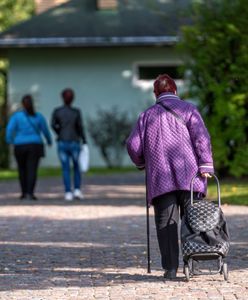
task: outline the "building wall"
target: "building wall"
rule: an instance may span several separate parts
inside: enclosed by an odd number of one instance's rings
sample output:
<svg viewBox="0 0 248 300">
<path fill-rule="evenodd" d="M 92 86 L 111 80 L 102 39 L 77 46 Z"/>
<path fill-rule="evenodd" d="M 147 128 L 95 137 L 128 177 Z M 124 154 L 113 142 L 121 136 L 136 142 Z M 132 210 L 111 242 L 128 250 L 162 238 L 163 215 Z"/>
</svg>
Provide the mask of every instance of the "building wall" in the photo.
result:
<svg viewBox="0 0 248 300">
<path fill-rule="evenodd" d="M 35 0 L 36 13 L 39 14 L 40 14 L 54 7 L 67 2 L 70 0 Z M 118 5 L 117 0 L 97 0 L 96 3 L 98 9 L 113 9 L 117 8 Z"/>
<path fill-rule="evenodd" d="M 68 0 L 35 0 L 36 12 L 38 14 L 42 13 L 48 10 L 49 9 L 64 3 L 70 1 Z"/>
<path fill-rule="evenodd" d="M 46 118 L 49 123 L 52 110 L 61 104 L 60 91 L 68 86 L 75 90 L 76 97 L 74 105 L 81 108 L 85 125 L 88 118 L 96 115 L 99 108 L 107 109 L 115 105 L 119 106 L 121 110 L 129 111 L 136 115 L 145 108 L 148 102 L 152 103 L 154 99 L 150 86 L 140 84 L 135 75 L 135 66 L 137 62 L 171 63 L 179 61 L 177 52 L 169 48 L 132 48 L 115 48 L 57 49 L 20 49 L 12 50 L 9 54 L 10 68 L 9 75 L 8 94 L 10 107 L 12 111 L 16 110 L 21 98 L 24 93 L 32 93 L 35 99 L 37 108 Z M 43 161 L 43 165 L 54 166 L 59 164 L 56 153 L 56 142 L 53 147 L 47 150 L 47 156 Z M 99 166 L 104 164 L 96 148 L 87 134 L 90 143 L 91 157 L 91 164 Z M 131 164 L 129 159 L 126 155 L 125 160 L 125 164 Z"/>
</svg>

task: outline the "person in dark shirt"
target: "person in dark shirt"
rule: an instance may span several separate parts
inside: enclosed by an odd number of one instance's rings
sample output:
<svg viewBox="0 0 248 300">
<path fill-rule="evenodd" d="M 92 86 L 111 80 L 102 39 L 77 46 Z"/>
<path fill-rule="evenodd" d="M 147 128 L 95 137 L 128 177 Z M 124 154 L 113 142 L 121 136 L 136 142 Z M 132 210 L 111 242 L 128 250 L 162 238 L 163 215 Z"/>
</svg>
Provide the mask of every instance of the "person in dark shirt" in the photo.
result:
<svg viewBox="0 0 248 300">
<path fill-rule="evenodd" d="M 80 189 L 81 185 L 81 176 L 78 162 L 80 151 L 80 140 L 83 144 L 87 144 L 83 126 L 81 114 L 79 109 L 72 107 L 72 103 L 74 99 L 74 91 L 68 87 L 67 89 L 63 90 L 61 94 L 63 101 L 64 105 L 60 107 L 55 109 L 52 115 L 51 125 L 56 134 L 57 134 L 58 154 L 62 166 L 63 178 L 65 189 L 65 201 L 72 201 L 74 198 L 79 199 L 83 199 L 83 195 Z M 73 163 L 74 177 L 74 189 L 72 192 L 71 186 L 70 161 L 71 159 Z"/>
</svg>

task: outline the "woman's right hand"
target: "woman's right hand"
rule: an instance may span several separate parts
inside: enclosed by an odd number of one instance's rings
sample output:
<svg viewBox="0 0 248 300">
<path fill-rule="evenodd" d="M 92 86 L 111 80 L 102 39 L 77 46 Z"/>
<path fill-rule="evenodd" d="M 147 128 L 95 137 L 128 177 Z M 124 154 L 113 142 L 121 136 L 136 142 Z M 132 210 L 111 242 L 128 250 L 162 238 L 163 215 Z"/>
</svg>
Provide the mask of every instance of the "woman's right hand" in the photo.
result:
<svg viewBox="0 0 248 300">
<path fill-rule="evenodd" d="M 209 173 L 203 172 L 205 173 L 201 173 L 201 176 L 206 178 L 210 178 L 213 176 Z"/>
</svg>

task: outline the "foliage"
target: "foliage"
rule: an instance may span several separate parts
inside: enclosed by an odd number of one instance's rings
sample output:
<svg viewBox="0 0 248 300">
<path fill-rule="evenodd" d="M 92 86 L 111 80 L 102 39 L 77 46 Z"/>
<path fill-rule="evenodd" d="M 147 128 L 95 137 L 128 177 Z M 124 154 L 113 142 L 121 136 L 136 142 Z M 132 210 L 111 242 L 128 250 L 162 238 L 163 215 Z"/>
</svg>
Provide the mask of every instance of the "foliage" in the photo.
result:
<svg viewBox="0 0 248 300">
<path fill-rule="evenodd" d="M 89 132 L 100 152 L 107 165 L 109 168 L 118 167 L 122 165 L 125 148 L 125 141 L 131 130 L 133 123 L 126 112 L 119 111 L 117 107 L 112 107 L 109 111 L 101 109 L 97 111 L 97 117 L 88 120 L 88 128 Z"/>
<path fill-rule="evenodd" d="M 31 16 L 34 12 L 34 1 L 30 0 L 1 0 L 0 5 L 0 31 L 1 31 L 5 30 L 16 23 L 17 23 L 26 19 Z"/>
<path fill-rule="evenodd" d="M 0 32 L 7 29 L 11 26 L 18 22 L 22 21 L 31 16 L 34 12 L 34 1 L 30 0 L 0 0 Z M 0 150 L 1 148 L 0 157 L 0 168 L 6 168 L 8 165 L 8 147 L 5 142 L 5 129 L 7 121 L 7 94 L 6 90 L 7 72 L 8 65 L 6 61 L 0 57 Z"/>
<path fill-rule="evenodd" d="M 5 70 L 0 70 L 0 120 L 0 150 L 1 148 L 0 155 L 0 167 L 3 168 L 7 168 L 9 163 L 9 159 L 8 146 L 5 141 L 5 129 L 7 121 L 7 101 L 3 100 L 7 98 L 7 82 L 7 75 Z"/>
<path fill-rule="evenodd" d="M 246 0 L 210 0 L 208 1 L 198 1 L 192 7 L 193 23 L 191 26 L 184 26 L 182 34 L 182 49 L 187 52 L 188 58 L 186 65 L 187 70 L 189 70 L 189 88 L 191 95 L 198 99 L 200 103 L 200 107 L 205 117 L 206 123 L 211 135 L 215 160 L 215 164 L 220 173 L 225 175 L 229 174 L 237 176 L 248 174 L 248 63 L 248 6 Z"/>
</svg>

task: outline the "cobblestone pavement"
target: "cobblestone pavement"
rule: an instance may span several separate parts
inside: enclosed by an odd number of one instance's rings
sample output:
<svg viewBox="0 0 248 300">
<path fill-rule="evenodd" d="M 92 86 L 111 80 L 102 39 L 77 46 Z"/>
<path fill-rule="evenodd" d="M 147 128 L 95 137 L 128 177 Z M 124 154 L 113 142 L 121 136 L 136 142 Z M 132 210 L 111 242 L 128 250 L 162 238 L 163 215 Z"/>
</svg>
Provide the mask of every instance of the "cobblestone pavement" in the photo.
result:
<svg viewBox="0 0 248 300">
<path fill-rule="evenodd" d="M 223 299 L 227 300 L 236 299 L 248 299 L 248 207 L 222 206 L 227 217 L 232 237 L 232 245 L 228 259 L 230 272 L 229 281 L 225 282 L 220 274 L 208 276 L 195 276 L 187 284 L 180 267 L 178 281 L 164 281 L 160 267 L 157 243 L 154 228 L 153 216 L 151 216 L 152 246 L 151 252 L 152 258 L 152 274 L 146 274 L 146 244 L 144 195 L 143 178 L 136 174 L 121 176 L 109 176 L 87 177 L 84 192 L 87 199 L 70 203 L 65 203 L 62 198 L 63 194 L 60 179 L 40 179 L 37 194 L 41 198 L 36 202 L 26 202 L 17 200 L 18 194 L 18 185 L 16 181 L 0 182 L 0 299 L 36 300 L 49 299 L 64 300 L 77 299 L 98 300 L 109 299 L 113 300 L 166 299 L 176 300 L 183 299 Z"/>
</svg>

